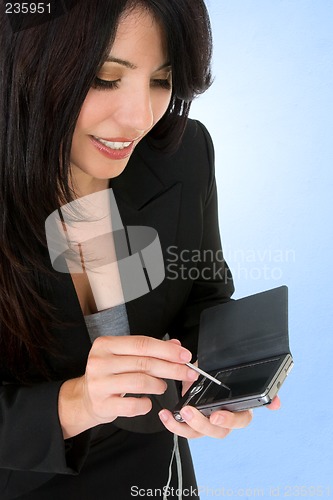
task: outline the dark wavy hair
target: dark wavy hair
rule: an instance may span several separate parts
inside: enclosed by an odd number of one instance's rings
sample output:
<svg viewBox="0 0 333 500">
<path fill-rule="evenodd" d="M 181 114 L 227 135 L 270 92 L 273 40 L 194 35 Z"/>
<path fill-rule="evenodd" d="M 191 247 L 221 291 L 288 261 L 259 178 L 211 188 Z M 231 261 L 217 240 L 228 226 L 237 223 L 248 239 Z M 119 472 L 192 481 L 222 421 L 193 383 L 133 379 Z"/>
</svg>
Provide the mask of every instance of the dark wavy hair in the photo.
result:
<svg viewBox="0 0 333 500">
<path fill-rule="evenodd" d="M 100 68 L 110 51 L 121 15 L 129 9 L 141 6 L 149 10 L 164 28 L 170 61 L 173 72 L 173 89 L 170 104 L 165 114 L 148 136 L 155 147 L 175 149 L 182 137 L 192 100 L 210 86 L 211 34 L 209 19 L 203 0 L 97 0 L 80 0 L 65 14 L 32 27 L 14 32 L 4 11 L 5 3 L 0 3 L 0 271 L 0 354 L 12 375 L 24 382 L 27 359 L 35 365 L 44 376 L 46 371 L 42 353 L 51 349 L 50 327 L 55 316 L 50 303 L 44 298 L 43 288 L 47 282 L 46 275 L 49 271 L 43 267 L 41 256 L 46 247 L 44 223 L 48 215 L 61 204 L 71 202 L 73 195 L 69 186 L 70 151 L 73 133 L 83 102 Z"/>
</svg>

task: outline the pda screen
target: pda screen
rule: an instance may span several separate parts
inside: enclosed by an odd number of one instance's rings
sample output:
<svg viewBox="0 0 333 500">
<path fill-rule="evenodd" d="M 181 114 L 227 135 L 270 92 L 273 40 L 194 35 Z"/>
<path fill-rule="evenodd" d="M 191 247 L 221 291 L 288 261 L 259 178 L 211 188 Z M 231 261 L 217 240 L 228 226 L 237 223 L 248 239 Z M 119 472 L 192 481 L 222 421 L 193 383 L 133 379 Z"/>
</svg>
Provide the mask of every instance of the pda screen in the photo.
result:
<svg viewBox="0 0 333 500">
<path fill-rule="evenodd" d="M 261 394 L 265 389 L 277 370 L 281 362 L 281 357 L 270 360 L 266 360 L 262 362 L 257 362 L 228 370 L 221 371 L 213 375 L 227 387 L 220 387 L 212 381 L 207 388 L 197 402 L 201 404 L 211 403 L 219 400 L 250 395 Z"/>
</svg>

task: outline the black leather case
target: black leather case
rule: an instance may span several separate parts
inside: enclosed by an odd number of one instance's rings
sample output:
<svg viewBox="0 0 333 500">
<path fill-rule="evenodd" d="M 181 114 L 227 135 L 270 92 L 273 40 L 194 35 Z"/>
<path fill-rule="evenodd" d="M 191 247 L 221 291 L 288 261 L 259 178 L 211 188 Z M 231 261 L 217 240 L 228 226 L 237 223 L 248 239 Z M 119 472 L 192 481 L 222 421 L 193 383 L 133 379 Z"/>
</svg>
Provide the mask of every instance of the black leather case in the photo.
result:
<svg viewBox="0 0 333 500">
<path fill-rule="evenodd" d="M 288 327 L 288 289 L 286 285 L 273 289 L 206 309 L 201 313 L 198 350 L 198 357 L 199 367 L 208 372 L 276 356 L 290 353 Z"/>
</svg>

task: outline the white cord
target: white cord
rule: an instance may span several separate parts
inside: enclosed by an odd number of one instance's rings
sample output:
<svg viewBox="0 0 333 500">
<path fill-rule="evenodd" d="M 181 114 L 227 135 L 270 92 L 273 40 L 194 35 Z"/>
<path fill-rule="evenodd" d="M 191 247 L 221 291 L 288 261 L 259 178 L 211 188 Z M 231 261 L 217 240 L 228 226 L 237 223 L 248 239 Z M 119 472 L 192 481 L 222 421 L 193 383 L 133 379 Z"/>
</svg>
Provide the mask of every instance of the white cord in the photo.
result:
<svg viewBox="0 0 333 500">
<path fill-rule="evenodd" d="M 163 500 L 168 500 L 168 492 L 170 485 L 172 477 L 172 466 L 175 455 L 176 455 L 177 472 L 178 478 L 178 500 L 182 500 L 183 497 L 182 492 L 182 467 L 180 453 L 179 449 L 178 436 L 174 434 L 174 444 L 172 453 L 169 465 L 169 474 L 167 483 L 164 488 Z"/>
<path fill-rule="evenodd" d="M 178 500 L 182 500 L 183 494 L 182 496 L 183 488 L 183 483 L 182 466 L 180 453 L 179 446 L 178 436 L 174 436 L 176 437 L 177 444 L 176 449 L 176 461 L 177 465 L 178 483 Z"/>
</svg>

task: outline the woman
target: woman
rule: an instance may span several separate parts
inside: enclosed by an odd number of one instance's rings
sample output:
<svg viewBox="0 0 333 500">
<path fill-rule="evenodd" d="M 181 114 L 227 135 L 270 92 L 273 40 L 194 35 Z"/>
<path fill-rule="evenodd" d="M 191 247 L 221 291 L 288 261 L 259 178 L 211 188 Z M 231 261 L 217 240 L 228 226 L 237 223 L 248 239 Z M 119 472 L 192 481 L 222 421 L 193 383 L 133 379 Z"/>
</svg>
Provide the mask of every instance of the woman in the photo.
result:
<svg viewBox="0 0 333 500">
<path fill-rule="evenodd" d="M 1 174 L 0 333 L 1 351 L 0 490 L 2 499 L 70 499 L 152 497 L 198 497 L 186 438 L 202 435 L 224 438 L 232 429 L 246 426 L 251 421 L 251 413 L 216 412 L 208 419 L 190 407 L 183 410 L 184 423 L 177 423 L 165 407 L 172 408 L 175 385 L 164 380 L 175 380 L 186 389 L 197 376 L 184 364 L 195 357 L 200 312 L 205 308 L 230 299 L 234 287 L 226 264 L 217 261 L 209 263 L 213 274 L 202 276 L 206 262 L 187 262 L 187 271 L 196 266 L 198 278 L 169 271 L 170 249 L 177 252 L 179 266 L 183 250 L 220 253 L 212 143 L 203 125 L 186 119 L 192 99 L 210 86 L 210 31 L 207 13 L 201 0 L 101 0 L 97 2 L 82 0 L 64 15 L 31 28 L 13 33 L 1 5 L 1 115 L 0 164 Z M 166 263 L 166 277 L 160 286 L 128 302 L 120 286 L 119 295 L 105 307 L 99 307 L 85 268 L 84 253 L 80 252 L 82 272 L 61 273 L 52 268 L 45 232 L 45 221 L 58 207 L 105 192 L 111 187 L 124 226 L 150 226 L 157 231 Z M 120 275 L 114 272 L 109 281 L 110 291 Z M 63 220 L 64 235 L 69 232 Z M 172 340 L 163 340 L 168 333 Z"/>
</svg>

